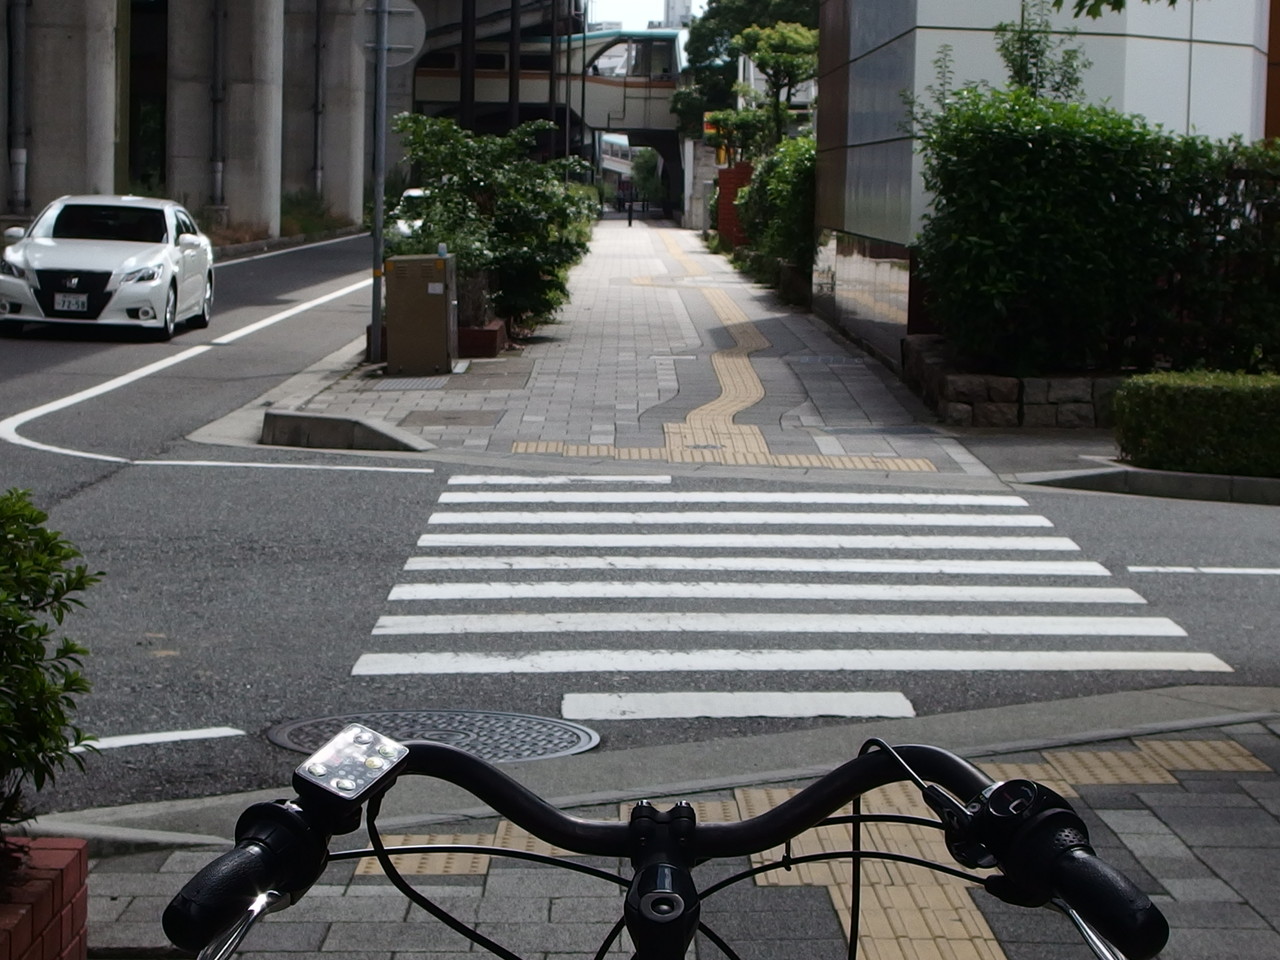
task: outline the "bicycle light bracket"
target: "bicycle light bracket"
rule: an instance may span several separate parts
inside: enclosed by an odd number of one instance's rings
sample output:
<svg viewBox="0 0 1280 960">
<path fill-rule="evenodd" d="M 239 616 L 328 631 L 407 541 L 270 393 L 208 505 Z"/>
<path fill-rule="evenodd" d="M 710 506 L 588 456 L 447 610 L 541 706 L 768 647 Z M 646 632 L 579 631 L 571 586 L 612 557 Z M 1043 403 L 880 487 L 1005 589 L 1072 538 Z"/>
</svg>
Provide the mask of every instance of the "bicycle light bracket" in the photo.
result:
<svg viewBox="0 0 1280 960">
<path fill-rule="evenodd" d="M 683 956 L 697 930 L 700 913 L 700 897 L 689 871 L 694 863 L 693 838 L 696 826 L 696 814 L 691 805 L 683 801 L 666 811 L 659 811 L 650 802 L 642 801 L 631 812 L 630 829 L 636 852 L 632 861 L 634 873 L 624 904 L 625 922 L 635 947 L 637 960 L 653 957 Z"/>
</svg>

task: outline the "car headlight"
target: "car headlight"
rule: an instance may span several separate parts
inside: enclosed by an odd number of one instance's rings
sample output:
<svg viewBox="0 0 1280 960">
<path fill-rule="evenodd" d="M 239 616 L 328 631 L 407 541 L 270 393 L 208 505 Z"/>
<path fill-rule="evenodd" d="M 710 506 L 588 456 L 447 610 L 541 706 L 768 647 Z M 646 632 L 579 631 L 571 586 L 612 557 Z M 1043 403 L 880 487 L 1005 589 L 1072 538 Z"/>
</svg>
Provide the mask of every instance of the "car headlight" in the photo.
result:
<svg viewBox="0 0 1280 960">
<path fill-rule="evenodd" d="M 0 258 L 0 274 L 2 274 L 20 279 L 24 279 L 26 275 L 26 271 L 22 268 L 12 263 L 6 259 Z"/>
<path fill-rule="evenodd" d="M 162 274 L 162 267 L 158 264 L 132 270 L 121 277 L 121 283 L 134 282 L 149 282 L 154 281 L 160 278 Z"/>
</svg>

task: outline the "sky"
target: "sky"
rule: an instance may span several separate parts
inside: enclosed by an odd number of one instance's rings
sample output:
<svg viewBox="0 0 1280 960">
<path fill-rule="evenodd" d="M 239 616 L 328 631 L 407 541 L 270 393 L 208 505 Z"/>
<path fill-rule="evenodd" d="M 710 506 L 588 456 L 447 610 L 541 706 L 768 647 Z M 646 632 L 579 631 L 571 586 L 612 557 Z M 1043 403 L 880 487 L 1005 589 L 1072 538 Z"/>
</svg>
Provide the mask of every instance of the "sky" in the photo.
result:
<svg viewBox="0 0 1280 960">
<path fill-rule="evenodd" d="M 649 22 L 662 19 L 665 7 L 664 0 L 589 0 L 589 19 L 594 22 L 605 21 L 622 21 L 625 29 L 641 29 L 647 27 Z M 693 11 L 695 15 L 700 13 L 706 4 L 701 0 L 694 0 Z"/>
</svg>

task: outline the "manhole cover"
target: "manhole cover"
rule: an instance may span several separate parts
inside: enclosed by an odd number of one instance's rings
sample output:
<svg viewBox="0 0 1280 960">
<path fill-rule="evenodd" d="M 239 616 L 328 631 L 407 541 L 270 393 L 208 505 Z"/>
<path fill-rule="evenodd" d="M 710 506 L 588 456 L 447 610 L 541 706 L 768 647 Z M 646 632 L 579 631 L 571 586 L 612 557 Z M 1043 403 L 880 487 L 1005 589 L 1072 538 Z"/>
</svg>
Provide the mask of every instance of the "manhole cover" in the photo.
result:
<svg viewBox="0 0 1280 960">
<path fill-rule="evenodd" d="M 280 724 L 267 731 L 268 739 L 277 745 L 310 755 L 351 722 L 360 723 L 399 741 L 429 740 L 448 744 L 492 762 L 509 762 L 549 758 L 585 752 L 598 744 L 600 735 L 589 729 L 563 720 L 512 713 L 481 711 L 400 711 L 336 716 Z"/>
</svg>

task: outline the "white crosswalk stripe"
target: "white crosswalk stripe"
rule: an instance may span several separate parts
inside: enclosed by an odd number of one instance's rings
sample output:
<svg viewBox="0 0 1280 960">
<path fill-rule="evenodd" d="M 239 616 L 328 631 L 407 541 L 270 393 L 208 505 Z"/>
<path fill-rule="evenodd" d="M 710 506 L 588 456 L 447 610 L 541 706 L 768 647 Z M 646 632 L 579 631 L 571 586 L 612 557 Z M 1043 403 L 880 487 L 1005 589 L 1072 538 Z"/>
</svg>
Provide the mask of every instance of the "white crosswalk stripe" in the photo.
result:
<svg viewBox="0 0 1280 960">
<path fill-rule="evenodd" d="M 843 680 L 875 688 L 877 677 L 948 672 L 1230 672 L 1231 666 L 1212 654 L 1187 648 L 1185 630 L 1167 617 L 1134 615 L 1147 601 L 1131 588 L 1096 585 L 1112 573 L 1096 561 L 1039 556 L 1080 552 L 1073 539 L 1037 532 L 1054 526 L 1020 497 L 1010 495 L 675 489 L 671 477 L 507 477 L 453 476 L 417 541 L 422 553 L 410 558 L 370 636 L 380 649 L 364 652 L 352 667 L 353 676 L 559 676 L 564 718 L 578 720 L 911 716 L 915 708 L 901 690 L 843 689 Z M 823 532 L 833 527 L 894 528 L 883 533 Z M 993 534 L 934 532 L 962 528 L 1002 528 Z M 1098 638 L 1125 638 L 1119 648 L 1100 645 Z M 748 690 L 731 679 L 750 674 Z M 776 688 L 755 690 L 762 678 Z"/>
</svg>

